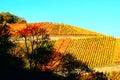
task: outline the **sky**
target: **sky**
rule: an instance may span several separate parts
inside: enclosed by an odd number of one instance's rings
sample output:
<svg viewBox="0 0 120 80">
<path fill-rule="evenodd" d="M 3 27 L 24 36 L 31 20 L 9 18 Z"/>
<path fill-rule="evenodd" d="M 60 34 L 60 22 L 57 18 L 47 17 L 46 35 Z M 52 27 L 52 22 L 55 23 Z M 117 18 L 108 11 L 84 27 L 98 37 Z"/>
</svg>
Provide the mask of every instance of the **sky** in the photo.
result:
<svg viewBox="0 0 120 80">
<path fill-rule="evenodd" d="M 0 0 L 0 12 L 9 12 L 16 15 L 20 17 L 24 17 L 27 21 L 28 23 L 37 22 L 51 22 L 69 24 L 75 26 L 77 26 L 85 29 L 90 30 L 101 33 L 105 34 L 119 38 L 120 38 L 120 4 L 120 0 Z"/>
</svg>

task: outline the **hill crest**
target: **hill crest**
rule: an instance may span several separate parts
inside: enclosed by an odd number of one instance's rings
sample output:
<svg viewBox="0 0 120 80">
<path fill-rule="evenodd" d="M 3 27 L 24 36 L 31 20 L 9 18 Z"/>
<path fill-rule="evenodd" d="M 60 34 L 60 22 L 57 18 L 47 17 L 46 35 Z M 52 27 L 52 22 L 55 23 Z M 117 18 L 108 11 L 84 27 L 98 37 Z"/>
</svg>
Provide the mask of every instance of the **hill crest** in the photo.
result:
<svg viewBox="0 0 120 80">
<path fill-rule="evenodd" d="M 108 36 L 97 32 L 96 32 L 88 30 L 74 26 L 73 26 L 66 24 L 61 24 L 49 22 L 38 22 L 40 23 L 35 23 L 21 24 L 15 23 L 17 24 L 9 24 L 11 29 L 12 34 L 14 34 L 15 35 L 17 31 L 24 29 L 28 27 L 32 27 L 41 28 L 45 29 L 47 32 L 47 34 L 54 35 L 72 35 L 76 36 L 74 35 L 79 36 Z"/>
</svg>

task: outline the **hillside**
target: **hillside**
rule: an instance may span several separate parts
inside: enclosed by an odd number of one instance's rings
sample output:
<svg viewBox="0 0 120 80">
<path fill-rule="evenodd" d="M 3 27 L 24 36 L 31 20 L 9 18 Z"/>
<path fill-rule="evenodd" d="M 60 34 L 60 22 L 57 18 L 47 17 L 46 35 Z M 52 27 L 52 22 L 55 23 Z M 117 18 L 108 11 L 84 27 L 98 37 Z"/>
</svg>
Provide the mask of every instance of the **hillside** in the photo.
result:
<svg viewBox="0 0 120 80">
<path fill-rule="evenodd" d="M 45 34 L 50 34 L 50 38 L 53 40 L 57 40 L 59 43 L 59 39 L 64 38 L 62 39 L 70 38 L 70 40 L 69 44 L 65 44 L 69 46 L 64 50 L 65 55 L 66 53 L 70 53 L 76 56 L 77 58 L 78 59 L 84 62 L 88 63 L 89 66 L 92 67 L 108 65 L 114 64 L 115 63 L 113 62 L 118 63 L 120 62 L 119 51 L 119 49 L 120 39 L 117 39 L 113 37 L 107 36 L 106 35 L 95 32 L 88 30 L 87 30 L 73 26 L 65 24 L 61 24 L 46 22 L 40 22 L 42 23 L 37 23 L 21 24 L 9 24 L 10 26 L 11 31 L 12 35 L 20 35 L 17 32 L 21 30 L 25 30 L 26 28 L 31 28 L 31 29 L 35 30 L 40 28 L 45 29 L 47 33 Z M 91 59 L 94 57 L 96 59 Z M 99 57 L 99 58 L 97 57 L 98 55 Z M 28 30 L 30 29 L 27 29 Z M 26 34 L 27 36 L 27 33 Z"/>
<path fill-rule="evenodd" d="M 61 53 L 63 54 L 70 53 L 75 56 L 79 60 L 85 62 L 90 66 L 88 67 L 95 67 L 108 65 L 112 65 L 120 62 L 119 52 L 119 48 L 120 40 L 110 36 L 106 36 L 106 35 L 91 31 L 80 28 L 73 26 L 65 24 L 61 24 L 46 22 L 40 22 L 42 23 L 38 23 L 20 24 L 10 24 L 11 32 L 14 36 L 20 30 L 25 30 L 25 28 L 27 28 L 36 29 L 34 30 L 41 28 L 46 30 L 48 32 L 45 34 L 50 34 L 51 41 L 52 40 L 56 40 L 59 44 L 59 39 L 64 39 L 69 38 L 70 40 L 71 41 L 67 44 L 62 42 L 61 45 L 58 45 L 60 47 L 67 45 L 68 45 L 64 50 L 64 46 L 60 51 L 59 49 L 59 53 L 63 52 Z M 56 46 L 58 44 L 54 45 Z M 28 30 L 30 29 L 26 29 Z M 93 58 L 94 56 L 94 60 Z M 26 34 L 27 36 L 27 33 Z"/>
<path fill-rule="evenodd" d="M 40 25 L 41 28 L 45 28 L 48 32 L 48 34 L 53 35 L 85 35 L 83 36 L 88 35 L 90 35 L 88 36 L 93 35 L 101 35 L 101 34 L 91 31 L 76 27 L 77 26 L 73 26 L 65 24 L 49 23 L 48 22 L 44 23 L 32 23 L 28 24 L 31 26 L 35 26 L 39 27 Z"/>
<path fill-rule="evenodd" d="M 16 32 L 20 30 L 24 29 L 28 27 L 32 28 L 33 27 L 45 29 L 47 32 L 47 34 L 54 35 L 70 35 L 85 36 L 103 36 L 103 34 L 102 34 L 88 30 L 85 30 L 85 29 L 74 26 L 69 25 L 65 24 L 61 24 L 46 22 L 42 22 L 40 23 L 36 23 L 22 24 L 9 24 L 11 29 L 11 33 L 14 35 L 16 35 Z"/>
<path fill-rule="evenodd" d="M 36 30 L 42 29 L 46 30 L 46 33 L 44 34 L 48 34 L 51 36 L 49 36 L 51 40 L 52 44 L 54 44 L 53 50 L 53 54 L 52 58 L 47 65 L 43 65 L 42 68 L 43 71 L 47 69 L 55 70 L 60 68 L 59 65 L 61 61 L 62 56 L 68 53 L 69 53 L 76 57 L 76 59 L 85 63 L 89 66 L 88 67 L 98 71 L 102 71 L 105 69 L 106 69 L 104 72 L 107 71 L 115 71 L 110 69 L 114 69 L 117 71 L 120 71 L 120 70 L 116 68 L 116 67 L 120 65 L 120 44 L 120 39 L 119 39 L 109 36 L 92 31 L 84 29 L 78 27 L 65 24 L 61 24 L 46 22 L 40 22 L 42 23 L 38 23 L 20 24 L 9 24 L 11 33 L 12 33 L 13 37 L 14 38 L 16 37 L 13 36 L 18 36 L 21 35 L 17 32 L 22 31 L 27 37 L 27 41 L 29 48 L 28 48 L 30 53 L 32 51 L 32 47 L 30 44 L 30 35 L 31 35 L 29 30 L 38 31 Z M 25 45 L 24 40 L 22 37 L 21 39 L 17 37 L 18 41 L 17 39 L 17 47 L 14 51 L 15 55 L 19 56 L 23 56 L 26 54 L 20 54 L 22 53 L 21 50 L 25 51 Z M 108 70 L 105 68 L 110 68 Z M 116 75 L 119 73 L 115 73 Z M 41 38 L 41 35 L 40 36 Z"/>
</svg>

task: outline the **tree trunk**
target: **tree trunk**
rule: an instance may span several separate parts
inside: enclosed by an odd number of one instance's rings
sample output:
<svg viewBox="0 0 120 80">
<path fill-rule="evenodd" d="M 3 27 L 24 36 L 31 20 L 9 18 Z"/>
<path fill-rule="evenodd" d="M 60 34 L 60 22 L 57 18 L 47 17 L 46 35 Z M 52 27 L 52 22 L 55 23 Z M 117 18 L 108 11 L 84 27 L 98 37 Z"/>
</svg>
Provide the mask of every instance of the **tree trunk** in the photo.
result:
<svg viewBox="0 0 120 80">
<path fill-rule="evenodd" d="M 29 51 L 27 43 L 27 37 L 25 35 L 24 39 L 25 37 L 25 40 L 26 52 L 28 55 Z"/>
</svg>

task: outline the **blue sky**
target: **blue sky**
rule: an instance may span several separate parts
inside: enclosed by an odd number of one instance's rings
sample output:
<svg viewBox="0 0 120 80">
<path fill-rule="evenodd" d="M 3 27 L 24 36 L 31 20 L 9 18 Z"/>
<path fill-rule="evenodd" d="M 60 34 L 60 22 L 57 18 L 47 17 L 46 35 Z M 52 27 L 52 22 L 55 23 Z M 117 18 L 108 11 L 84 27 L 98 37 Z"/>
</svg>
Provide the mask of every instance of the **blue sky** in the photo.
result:
<svg viewBox="0 0 120 80">
<path fill-rule="evenodd" d="M 0 0 L 0 12 L 9 12 L 18 16 L 23 17 L 28 21 L 26 22 L 50 22 L 63 23 L 72 25 L 84 28 L 90 30 L 91 30 L 105 34 L 117 37 L 120 37 L 120 0 Z"/>
</svg>

